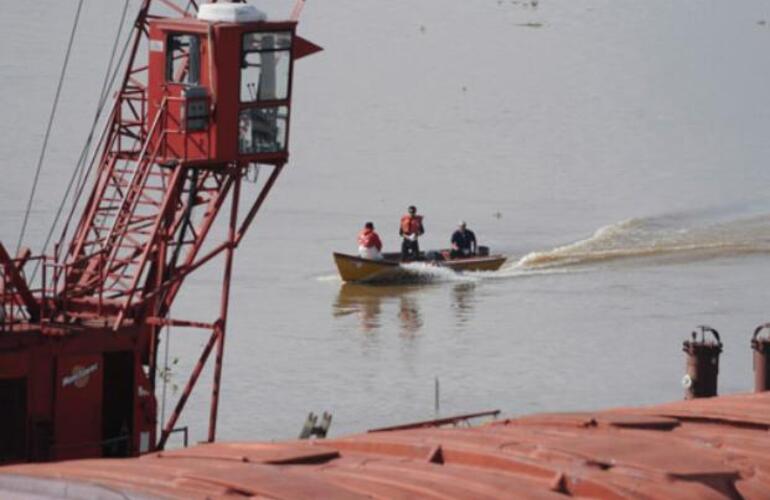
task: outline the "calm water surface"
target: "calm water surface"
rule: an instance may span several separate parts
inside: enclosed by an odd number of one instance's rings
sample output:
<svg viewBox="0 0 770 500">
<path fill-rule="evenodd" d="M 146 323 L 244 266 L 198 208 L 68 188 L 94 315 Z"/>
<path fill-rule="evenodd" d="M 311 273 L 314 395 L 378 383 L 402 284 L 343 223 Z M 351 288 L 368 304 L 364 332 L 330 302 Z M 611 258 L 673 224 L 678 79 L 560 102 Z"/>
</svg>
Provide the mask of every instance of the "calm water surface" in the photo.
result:
<svg viewBox="0 0 770 500">
<path fill-rule="evenodd" d="M 318 0 L 307 3 L 300 32 L 327 50 L 297 64 L 291 163 L 237 255 L 219 430 L 224 439 L 266 439 L 294 437 L 308 412 L 332 411 L 335 435 L 434 416 L 434 379 L 441 380 L 441 415 L 497 408 L 509 414 L 659 402 L 681 398 L 682 341 L 696 324 L 707 323 L 721 330 L 725 343 L 720 382 L 722 392 L 746 391 L 752 384 L 748 337 L 754 326 L 767 320 L 770 249 L 770 202 L 767 198 L 770 117 L 769 2 L 542 0 L 536 5 L 510 0 Z M 42 0 L 5 5 L 0 24 L 0 150 L 3 156 L 0 189 L 0 237 L 12 247 L 16 241 L 76 1 Z M 374 220 L 388 248 L 398 248 L 397 221 L 408 204 L 416 204 L 425 216 L 424 246 L 445 246 L 456 221 L 465 218 L 483 243 L 510 257 L 502 271 L 461 276 L 427 271 L 421 286 L 364 287 L 339 283 L 330 252 L 354 250 L 355 235 L 365 220 Z M 87 1 L 26 244 L 39 248 L 87 133 L 122 2 Z M 217 310 L 220 268 L 213 265 L 188 284 L 172 315 L 210 321 Z M 182 385 L 204 341 L 202 334 L 174 330 L 171 334 L 172 383 Z M 203 439 L 208 407 L 204 383 L 192 399 L 183 423 L 193 426 L 193 439 Z M 274 0 L 263 5 L 273 16 L 288 13 L 292 2 Z"/>
</svg>

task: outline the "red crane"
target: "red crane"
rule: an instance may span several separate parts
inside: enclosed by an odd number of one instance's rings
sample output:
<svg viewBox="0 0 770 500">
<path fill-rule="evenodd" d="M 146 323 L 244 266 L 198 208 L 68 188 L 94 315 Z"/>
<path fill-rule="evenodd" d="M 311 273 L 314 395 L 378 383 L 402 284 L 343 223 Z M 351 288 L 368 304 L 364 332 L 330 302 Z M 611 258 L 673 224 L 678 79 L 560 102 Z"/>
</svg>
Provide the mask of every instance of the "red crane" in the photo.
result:
<svg viewBox="0 0 770 500">
<path fill-rule="evenodd" d="M 135 20 L 124 74 L 92 163 L 90 191 L 81 190 L 80 217 L 67 224 L 52 255 L 32 256 L 27 250 L 12 258 L 0 244 L 0 429 L 0 463 L 100 456 L 127 456 L 163 449 L 210 355 L 215 352 L 208 440 L 215 441 L 220 383 L 234 253 L 288 160 L 293 61 L 322 49 L 296 34 L 296 19 L 274 22 L 253 6 L 243 3 L 210 3 L 199 6 L 192 0 L 144 0 Z M 166 325 L 210 330 L 210 335 L 170 418 L 158 428 L 155 388 L 158 377 L 158 349 L 161 331 Z M 171 306 L 188 276 L 217 257 L 224 260 L 220 303 L 208 324 L 170 317 Z M 256 188 L 243 185 L 246 174 L 256 167 L 270 172 Z M 211 230 L 221 218 L 227 228 L 221 241 L 211 241 Z M 29 281 L 31 265 L 42 269 L 39 279 Z"/>
</svg>

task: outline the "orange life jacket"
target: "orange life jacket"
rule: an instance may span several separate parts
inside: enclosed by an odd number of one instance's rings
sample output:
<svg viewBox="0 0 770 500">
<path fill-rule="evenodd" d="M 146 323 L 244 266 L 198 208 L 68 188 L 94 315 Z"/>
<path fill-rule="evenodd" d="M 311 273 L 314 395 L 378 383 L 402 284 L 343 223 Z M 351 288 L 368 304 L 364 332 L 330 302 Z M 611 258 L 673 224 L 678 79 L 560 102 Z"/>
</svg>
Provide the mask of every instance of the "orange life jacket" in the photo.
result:
<svg viewBox="0 0 770 500">
<path fill-rule="evenodd" d="M 422 230 L 422 216 L 418 215 L 412 216 L 408 214 L 402 217 L 400 223 L 401 232 L 405 235 L 420 234 Z"/>
<path fill-rule="evenodd" d="M 364 229 L 359 233 L 358 238 L 358 244 L 365 248 L 369 248 L 374 247 L 381 251 L 382 245 L 381 241 L 378 235 L 374 230 Z"/>
</svg>

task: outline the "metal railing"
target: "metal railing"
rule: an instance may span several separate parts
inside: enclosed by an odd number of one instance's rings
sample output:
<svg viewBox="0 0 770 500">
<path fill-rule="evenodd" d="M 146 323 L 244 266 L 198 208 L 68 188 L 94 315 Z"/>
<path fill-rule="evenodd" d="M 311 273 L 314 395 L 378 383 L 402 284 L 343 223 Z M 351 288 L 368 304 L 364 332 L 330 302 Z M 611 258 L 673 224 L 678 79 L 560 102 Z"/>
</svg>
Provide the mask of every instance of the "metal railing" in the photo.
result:
<svg viewBox="0 0 770 500">
<path fill-rule="evenodd" d="M 50 308 L 49 299 L 53 293 L 48 282 L 48 270 L 51 266 L 53 261 L 51 257 L 42 256 L 31 256 L 11 259 L 0 266 L 0 331 L 7 332 L 13 330 L 15 326 L 23 322 L 27 322 L 32 318 L 25 305 L 20 294 L 9 275 L 7 266 L 13 266 L 17 275 L 21 277 L 28 290 L 40 304 L 40 319 L 45 318 Z M 36 285 L 29 282 L 24 269 L 29 265 L 40 265 L 44 270 L 36 281 Z"/>
</svg>

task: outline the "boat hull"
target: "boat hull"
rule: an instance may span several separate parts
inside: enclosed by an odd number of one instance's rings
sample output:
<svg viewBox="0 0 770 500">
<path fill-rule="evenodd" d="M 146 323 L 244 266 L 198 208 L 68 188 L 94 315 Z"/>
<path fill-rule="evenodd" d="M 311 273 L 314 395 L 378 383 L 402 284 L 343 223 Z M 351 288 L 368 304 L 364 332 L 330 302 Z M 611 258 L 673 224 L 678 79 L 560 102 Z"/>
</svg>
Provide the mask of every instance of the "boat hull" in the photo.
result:
<svg viewBox="0 0 770 500">
<path fill-rule="evenodd" d="M 352 255 L 334 252 L 333 257 L 341 278 L 344 282 L 385 282 L 402 280 L 407 280 L 419 275 L 414 269 L 404 266 L 401 261 L 393 260 L 392 255 L 386 254 L 386 259 L 378 260 L 367 259 Z M 416 261 L 429 265 L 450 269 L 457 272 L 476 271 L 496 271 L 505 263 L 506 257 L 499 255 L 493 255 L 460 259 L 442 260 L 430 260 Z"/>
</svg>

